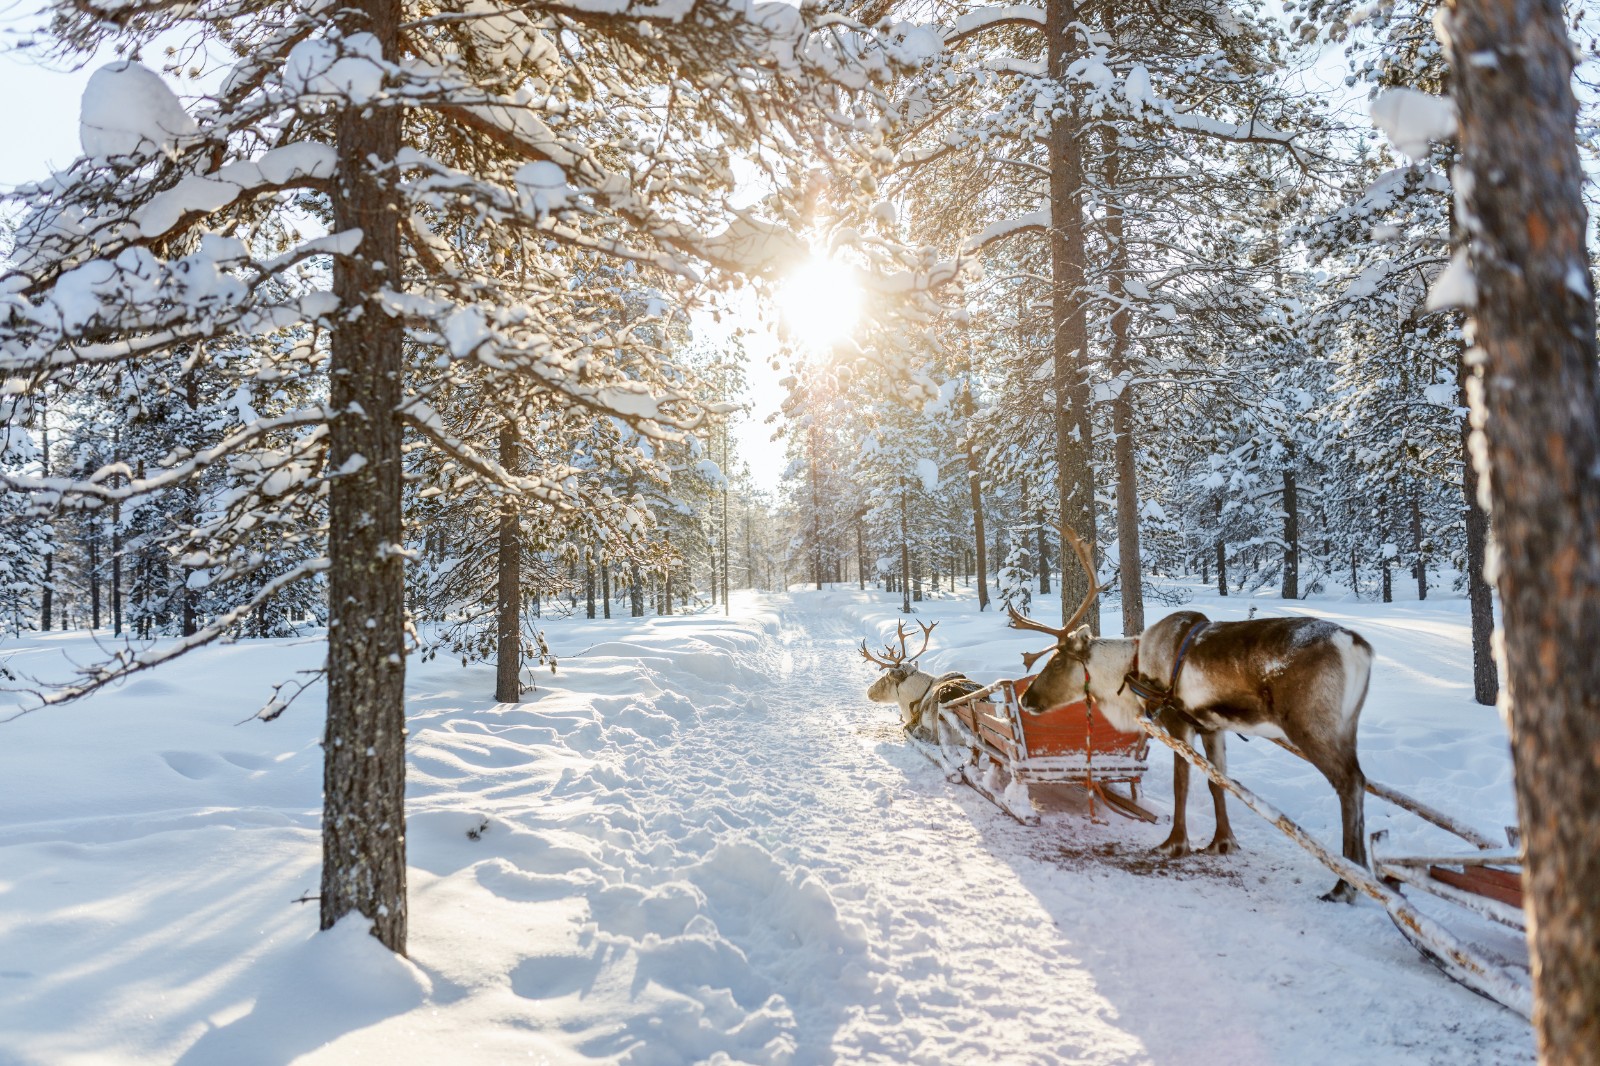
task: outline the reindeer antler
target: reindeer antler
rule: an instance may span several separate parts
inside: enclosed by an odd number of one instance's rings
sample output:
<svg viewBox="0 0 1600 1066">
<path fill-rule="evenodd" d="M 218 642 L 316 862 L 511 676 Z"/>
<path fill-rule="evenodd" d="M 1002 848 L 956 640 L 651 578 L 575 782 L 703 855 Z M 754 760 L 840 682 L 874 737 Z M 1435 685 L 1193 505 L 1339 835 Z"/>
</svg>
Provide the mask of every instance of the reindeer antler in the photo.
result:
<svg viewBox="0 0 1600 1066">
<path fill-rule="evenodd" d="M 1097 575 L 1092 554 L 1089 548 L 1077 535 L 1074 531 L 1063 526 L 1062 533 L 1072 546 L 1089 582 L 1089 589 L 1077 610 L 1062 627 L 1063 634 L 1071 631 L 1088 611 L 1095 599 L 1104 588 L 1097 581 Z"/>
<path fill-rule="evenodd" d="M 864 658 L 870 663 L 885 669 L 895 666 L 896 662 L 878 658 L 872 652 L 868 650 L 866 641 L 864 638 L 859 649 Z M 886 646 L 886 653 L 892 654 L 892 650 Z"/>
<path fill-rule="evenodd" d="M 1095 599 L 1104 588 L 1098 584 L 1092 555 L 1089 549 L 1072 529 L 1061 526 L 1061 532 L 1064 539 L 1072 546 L 1089 581 L 1089 590 L 1077 610 L 1065 624 L 1060 627 L 1051 626 L 1023 616 L 1014 607 L 1008 606 L 1011 628 L 1044 633 L 1053 637 L 1058 644 L 1066 638 L 1087 612 Z M 1036 653 L 1023 653 L 1024 669 L 1031 669 L 1034 662 L 1056 649 L 1052 648 Z"/>
<path fill-rule="evenodd" d="M 926 650 L 930 641 L 932 630 L 938 625 L 938 621 L 930 623 L 917 622 L 924 638 L 921 647 L 914 653 L 907 653 L 906 642 L 909 635 L 906 630 L 903 622 L 897 624 L 898 652 L 892 644 L 884 645 L 883 658 L 879 658 L 869 651 L 864 639 L 859 650 L 866 660 L 885 669 L 897 667 L 908 661 L 914 661 Z"/>
</svg>

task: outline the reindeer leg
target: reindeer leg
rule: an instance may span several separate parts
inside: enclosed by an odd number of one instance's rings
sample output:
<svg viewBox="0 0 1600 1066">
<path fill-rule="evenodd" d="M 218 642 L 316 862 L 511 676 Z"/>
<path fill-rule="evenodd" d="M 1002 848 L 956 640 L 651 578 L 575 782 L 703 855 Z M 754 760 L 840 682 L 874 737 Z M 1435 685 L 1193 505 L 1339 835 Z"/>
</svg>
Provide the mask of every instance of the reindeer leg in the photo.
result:
<svg viewBox="0 0 1600 1066">
<path fill-rule="evenodd" d="M 1190 853 L 1186 824 L 1186 809 L 1190 764 L 1174 751 L 1173 795 L 1174 801 L 1172 830 L 1166 839 L 1152 850 L 1171 858 L 1178 858 Z M 1192 739 L 1193 729 L 1188 722 L 1176 716 L 1163 713 L 1160 722 L 1176 739 L 1187 742 Z"/>
<path fill-rule="evenodd" d="M 1213 802 L 1216 826 L 1212 841 L 1203 851 L 1210 854 L 1227 855 L 1240 849 L 1231 827 L 1227 812 L 1225 790 L 1214 782 L 1208 782 Z M 1227 773 L 1225 734 L 1219 731 L 1203 734 L 1204 749 L 1208 760 L 1222 773 Z"/>
<path fill-rule="evenodd" d="M 1364 813 L 1365 778 L 1355 758 L 1352 744 L 1348 771 L 1336 782 L 1329 776 L 1340 798 L 1344 857 L 1363 868 L 1367 867 Z M 1328 901 L 1354 903 L 1359 894 L 1353 886 L 1342 879 L 1322 899 Z"/>
<path fill-rule="evenodd" d="M 1349 736 L 1326 742 L 1310 737 L 1293 739 L 1309 761 L 1321 771 L 1339 797 L 1341 809 L 1342 835 L 1342 854 L 1363 869 L 1367 866 L 1364 815 L 1365 778 L 1357 758 L 1354 732 Z M 1353 886 L 1341 878 L 1332 889 L 1320 897 L 1324 901 L 1354 903 L 1360 894 Z"/>
</svg>

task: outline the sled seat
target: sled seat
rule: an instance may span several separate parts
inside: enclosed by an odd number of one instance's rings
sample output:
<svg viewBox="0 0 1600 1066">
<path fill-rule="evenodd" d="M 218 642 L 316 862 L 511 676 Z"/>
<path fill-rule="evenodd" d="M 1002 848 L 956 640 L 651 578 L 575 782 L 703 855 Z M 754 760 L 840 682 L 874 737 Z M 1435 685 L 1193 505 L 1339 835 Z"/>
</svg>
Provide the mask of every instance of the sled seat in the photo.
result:
<svg viewBox="0 0 1600 1066">
<path fill-rule="evenodd" d="M 1035 715 L 1022 710 L 1019 700 L 1036 675 L 1014 680 L 1002 680 L 976 692 L 940 704 L 940 716 L 946 727 L 945 744 L 958 740 L 970 748 L 970 763 L 988 762 L 1014 783 L 1067 784 L 1078 786 L 1126 815 L 1154 821 L 1154 816 L 1137 805 L 1139 783 L 1148 769 L 1148 736 L 1122 732 L 1082 700 Z M 1105 791 L 1106 784 L 1126 784 L 1129 797 Z"/>
</svg>

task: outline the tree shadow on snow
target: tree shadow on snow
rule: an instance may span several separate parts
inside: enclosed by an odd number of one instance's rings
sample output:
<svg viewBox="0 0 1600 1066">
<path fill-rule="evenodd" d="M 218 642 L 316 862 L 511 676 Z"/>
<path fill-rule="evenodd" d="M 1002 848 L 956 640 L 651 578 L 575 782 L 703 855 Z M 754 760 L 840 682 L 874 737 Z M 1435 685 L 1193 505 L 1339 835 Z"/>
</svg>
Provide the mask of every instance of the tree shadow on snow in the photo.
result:
<svg viewBox="0 0 1600 1066">
<path fill-rule="evenodd" d="M 430 996 L 431 980 L 417 966 L 391 953 L 369 934 L 367 922 L 356 917 L 267 957 L 233 982 L 230 992 L 255 1000 L 249 1012 L 232 1022 L 209 1029 L 176 1061 L 183 1066 L 224 1063 L 236 1066 L 280 1064 L 351 1033 L 416 1008 Z"/>
</svg>

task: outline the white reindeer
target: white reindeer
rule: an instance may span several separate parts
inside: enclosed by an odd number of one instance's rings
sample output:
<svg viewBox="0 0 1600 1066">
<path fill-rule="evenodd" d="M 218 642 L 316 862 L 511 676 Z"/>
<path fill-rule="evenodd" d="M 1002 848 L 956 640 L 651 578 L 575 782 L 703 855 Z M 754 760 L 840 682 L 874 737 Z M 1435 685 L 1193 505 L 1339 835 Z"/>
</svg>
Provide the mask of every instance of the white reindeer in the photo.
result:
<svg viewBox="0 0 1600 1066">
<path fill-rule="evenodd" d="M 920 670 L 915 660 L 927 649 L 931 633 L 938 623 L 918 623 L 924 639 L 915 653 L 907 652 L 906 643 L 909 635 L 903 623 L 897 625 L 898 648 L 886 643 L 880 657 L 871 653 L 864 639 L 859 650 L 866 660 L 885 671 L 869 688 L 866 696 L 873 702 L 899 704 L 903 729 L 930 740 L 937 736 L 936 717 L 939 702 L 976 690 L 979 686 L 959 672 L 950 672 L 936 677 Z"/>
</svg>

